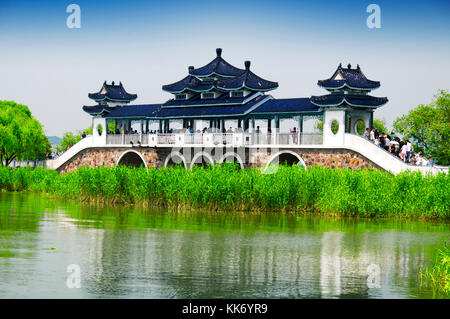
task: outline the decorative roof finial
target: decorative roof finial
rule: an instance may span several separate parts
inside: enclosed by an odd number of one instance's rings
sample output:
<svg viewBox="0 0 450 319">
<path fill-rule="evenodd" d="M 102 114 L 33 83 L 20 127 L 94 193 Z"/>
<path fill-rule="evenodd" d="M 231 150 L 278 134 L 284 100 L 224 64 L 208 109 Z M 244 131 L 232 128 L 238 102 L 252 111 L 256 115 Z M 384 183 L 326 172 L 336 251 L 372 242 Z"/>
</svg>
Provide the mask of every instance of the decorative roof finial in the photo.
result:
<svg viewBox="0 0 450 319">
<path fill-rule="evenodd" d="M 347 67 L 349 68 L 347 69 L 351 69 L 351 64 L 349 63 Z"/>
<path fill-rule="evenodd" d="M 357 70 L 360 70 L 360 67 L 358 63 L 357 66 Z"/>
<path fill-rule="evenodd" d="M 189 66 L 188 69 L 188 73 L 190 73 L 194 70 L 194 66 Z"/>
<path fill-rule="evenodd" d="M 342 68 L 342 63 L 339 63 L 339 64 L 338 68 Z"/>
<path fill-rule="evenodd" d="M 251 61 L 248 61 L 248 60 L 244 62 L 246 70 L 249 70 L 250 69 Z"/>
<path fill-rule="evenodd" d="M 115 84 L 115 82 L 113 80 L 112 83 L 113 87 Z"/>
<path fill-rule="evenodd" d="M 217 48 L 216 51 L 218 57 L 220 57 L 222 52 L 222 49 L 221 48 Z"/>
</svg>

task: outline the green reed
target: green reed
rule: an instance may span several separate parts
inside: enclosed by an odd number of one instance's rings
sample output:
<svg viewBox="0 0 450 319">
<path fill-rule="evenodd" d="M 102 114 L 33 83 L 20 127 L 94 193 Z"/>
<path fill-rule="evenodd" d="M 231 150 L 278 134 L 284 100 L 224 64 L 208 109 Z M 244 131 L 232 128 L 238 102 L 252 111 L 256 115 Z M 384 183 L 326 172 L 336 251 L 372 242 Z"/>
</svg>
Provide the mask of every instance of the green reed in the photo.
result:
<svg viewBox="0 0 450 319">
<path fill-rule="evenodd" d="M 55 171 L 38 168 L 37 169 L 0 167 L 0 189 L 11 191 L 38 191 L 65 198 L 77 199 L 110 203 L 142 204 L 175 208 L 201 208 L 218 210 L 253 211 L 277 211 L 322 213 L 331 215 L 371 217 L 400 216 L 448 219 L 449 215 L 450 198 L 449 175 L 444 173 L 433 176 L 407 172 L 395 176 L 380 170 L 365 170 L 331 169 L 316 166 L 306 170 L 296 166 L 292 167 L 280 166 L 274 174 L 265 174 L 259 169 L 238 170 L 234 164 L 227 163 L 219 167 L 196 168 L 189 170 L 179 167 L 160 169 L 129 168 L 120 166 L 115 168 L 100 167 L 96 168 L 83 167 L 72 173 L 59 174 Z"/>
<path fill-rule="evenodd" d="M 431 267 L 426 267 L 420 270 L 419 275 L 419 283 L 421 287 L 427 287 L 432 289 L 434 296 L 441 297 L 446 297 L 450 296 L 450 250 L 446 243 L 442 248 L 438 248 L 435 253 L 434 261 Z"/>
</svg>

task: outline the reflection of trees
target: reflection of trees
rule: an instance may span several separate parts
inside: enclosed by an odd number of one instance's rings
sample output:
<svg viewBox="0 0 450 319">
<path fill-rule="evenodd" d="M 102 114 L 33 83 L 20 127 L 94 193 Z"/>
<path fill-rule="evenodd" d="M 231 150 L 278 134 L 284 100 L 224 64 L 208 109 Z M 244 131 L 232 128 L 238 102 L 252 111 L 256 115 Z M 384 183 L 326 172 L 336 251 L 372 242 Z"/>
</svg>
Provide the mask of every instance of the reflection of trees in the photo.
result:
<svg viewBox="0 0 450 319">
<path fill-rule="evenodd" d="M 23 260 L 34 257 L 37 252 L 38 240 L 39 223 L 44 214 L 45 202 L 40 197 L 26 194 L 8 193 L 4 193 L 0 192 L 0 272 L 1 284 L 7 285 L 11 283 L 24 285 L 28 280 L 28 274 L 32 276 L 33 271 L 26 271 Z M 20 268 L 22 275 L 19 281 L 17 279 L 17 272 Z"/>
</svg>

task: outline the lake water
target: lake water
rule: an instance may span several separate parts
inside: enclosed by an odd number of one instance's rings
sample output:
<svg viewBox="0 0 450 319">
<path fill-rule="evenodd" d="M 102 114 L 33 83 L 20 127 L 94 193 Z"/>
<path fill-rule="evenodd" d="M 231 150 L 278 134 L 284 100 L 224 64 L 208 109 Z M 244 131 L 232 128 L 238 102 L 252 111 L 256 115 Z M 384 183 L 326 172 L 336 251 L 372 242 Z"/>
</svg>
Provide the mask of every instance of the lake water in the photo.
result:
<svg viewBox="0 0 450 319">
<path fill-rule="evenodd" d="M 431 298 L 431 292 L 418 289 L 417 276 L 420 267 L 430 264 L 434 249 L 449 239 L 450 224 L 441 222 L 308 218 L 277 213 L 264 214 L 244 213 L 188 212 L 183 213 L 130 207 L 94 207 L 74 202 L 52 200 L 43 195 L 0 192 L 0 298 Z M 68 288 L 77 284 L 76 278 L 80 278 L 80 288 Z"/>
</svg>

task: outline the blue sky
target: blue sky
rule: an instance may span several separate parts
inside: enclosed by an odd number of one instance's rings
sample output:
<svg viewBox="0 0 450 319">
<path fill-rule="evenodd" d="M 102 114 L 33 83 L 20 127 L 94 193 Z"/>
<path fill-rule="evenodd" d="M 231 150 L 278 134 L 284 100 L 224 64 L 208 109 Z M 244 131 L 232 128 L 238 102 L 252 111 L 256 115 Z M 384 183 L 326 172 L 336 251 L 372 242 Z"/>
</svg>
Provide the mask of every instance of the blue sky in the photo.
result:
<svg viewBox="0 0 450 319">
<path fill-rule="evenodd" d="M 376 112 L 376 117 L 385 118 L 389 124 L 398 116 L 421 103 L 428 103 L 437 89 L 449 89 L 450 59 L 450 2 L 446 1 L 271 1 L 120 1 L 116 0 L 102 1 L 0 1 L 0 99 L 12 100 L 29 105 L 33 113 L 43 124 L 47 134 L 61 136 L 65 131 L 81 129 L 90 125 L 90 117 L 81 110 L 82 105 L 92 105 L 86 94 L 98 90 L 104 80 L 122 81 L 129 92 L 139 94 L 136 103 L 160 103 L 171 97 L 161 90 L 161 86 L 178 80 L 185 76 L 189 65 L 200 67 L 214 58 L 217 46 L 223 48 L 223 57 L 236 66 L 243 67 L 244 60 L 251 59 L 253 71 L 264 78 L 279 82 L 280 87 L 271 94 L 277 98 L 302 97 L 326 93 L 317 86 L 317 80 L 328 78 L 340 63 L 358 65 L 370 79 L 381 81 L 381 88 L 372 92 L 376 96 L 387 96 L 391 101 Z M 381 7 L 381 29 L 370 29 L 366 27 L 367 7 L 372 2 Z M 68 29 L 66 7 L 73 2 L 81 7 L 81 29 Z"/>
</svg>

